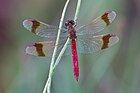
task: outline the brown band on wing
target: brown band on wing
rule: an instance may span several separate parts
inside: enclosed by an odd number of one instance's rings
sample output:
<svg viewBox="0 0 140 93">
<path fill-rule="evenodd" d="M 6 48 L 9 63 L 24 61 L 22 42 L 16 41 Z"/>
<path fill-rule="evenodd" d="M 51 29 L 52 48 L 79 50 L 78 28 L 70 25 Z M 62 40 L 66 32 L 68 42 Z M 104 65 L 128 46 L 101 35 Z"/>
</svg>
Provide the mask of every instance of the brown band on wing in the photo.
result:
<svg viewBox="0 0 140 93">
<path fill-rule="evenodd" d="M 36 30 L 39 25 L 40 27 L 40 22 L 36 21 L 37 20 L 32 20 L 32 24 L 33 23 L 31 32 L 35 33 L 36 35 Z"/>
<path fill-rule="evenodd" d="M 110 34 L 106 34 L 108 35 L 104 35 L 102 38 L 103 42 L 103 44 L 101 49 L 105 49 L 108 48 L 109 40 L 111 36 Z"/>
<path fill-rule="evenodd" d="M 111 23 L 110 22 L 108 18 L 108 14 L 110 13 L 104 13 L 101 17 L 102 21 L 103 19 L 104 21 L 105 22 L 107 26 Z"/>
<path fill-rule="evenodd" d="M 45 56 L 44 52 L 43 51 L 43 44 L 39 43 L 35 43 L 34 46 L 36 47 L 36 51 L 39 57 L 40 56 Z"/>
</svg>

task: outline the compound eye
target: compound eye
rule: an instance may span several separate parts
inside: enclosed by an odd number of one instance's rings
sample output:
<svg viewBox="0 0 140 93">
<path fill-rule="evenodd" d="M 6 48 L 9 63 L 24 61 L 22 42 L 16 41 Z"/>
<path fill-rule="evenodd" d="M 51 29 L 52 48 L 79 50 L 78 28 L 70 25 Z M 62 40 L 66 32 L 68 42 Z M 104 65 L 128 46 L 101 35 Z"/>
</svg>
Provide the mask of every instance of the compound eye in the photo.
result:
<svg viewBox="0 0 140 93">
<path fill-rule="evenodd" d="M 71 20 L 71 24 L 74 25 L 75 23 L 75 21 L 73 20 Z"/>
<path fill-rule="evenodd" d="M 65 26 L 68 26 L 68 22 L 65 22 Z"/>
<path fill-rule="evenodd" d="M 72 22 L 73 23 L 75 23 L 73 19 Z"/>
</svg>

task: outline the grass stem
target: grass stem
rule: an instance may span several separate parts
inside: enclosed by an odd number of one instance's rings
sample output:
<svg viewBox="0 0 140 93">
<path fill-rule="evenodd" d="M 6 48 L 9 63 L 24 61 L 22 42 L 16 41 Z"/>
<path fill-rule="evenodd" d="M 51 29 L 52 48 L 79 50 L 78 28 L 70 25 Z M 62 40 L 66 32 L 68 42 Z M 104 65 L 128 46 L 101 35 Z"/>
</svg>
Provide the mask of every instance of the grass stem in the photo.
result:
<svg viewBox="0 0 140 93">
<path fill-rule="evenodd" d="M 69 3 L 69 0 L 67 0 L 63 9 L 62 15 L 60 20 L 58 32 L 56 40 L 55 47 L 53 53 L 51 62 L 50 67 L 48 79 L 46 83 L 44 88 L 43 93 L 46 93 L 46 89 L 47 91 L 47 93 L 51 93 L 50 92 L 51 82 L 52 78 L 51 80 L 52 77 L 52 74 L 54 70 L 53 71 L 53 66 L 55 62 L 54 63 L 56 54 L 57 50 L 57 47 L 59 46 L 57 46 L 59 42 L 60 34 L 63 22 L 66 11 L 67 7 Z"/>
<path fill-rule="evenodd" d="M 70 0 L 67 0 L 63 10 L 59 25 L 58 33 L 55 46 L 54 51 L 52 57 L 51 63 L 50 66 L 49 75 L 46 83 L 44 88 L 43 93 L 46 93 L 47 90 L 47 93 L 50 93 L 51 84 L 52 78 L 54 72 L 62 57 L 66 49 L 69 42 L 69 38 L 68 38 L 61 51 L 56 60 L 56 63 L 55 61 L 54 63 L 56 54 L 57 50 L 57 47 L 59 46 L 57 46 L 59 42 L 60 34 L 63 22 L 66 11 L 68 5 Z M 74 21 L 76 21 L 78 17 L 79 12 L 81 3 L 81 0 L 78 0 L 77 6 L 75 14 Z"/>
</svg>

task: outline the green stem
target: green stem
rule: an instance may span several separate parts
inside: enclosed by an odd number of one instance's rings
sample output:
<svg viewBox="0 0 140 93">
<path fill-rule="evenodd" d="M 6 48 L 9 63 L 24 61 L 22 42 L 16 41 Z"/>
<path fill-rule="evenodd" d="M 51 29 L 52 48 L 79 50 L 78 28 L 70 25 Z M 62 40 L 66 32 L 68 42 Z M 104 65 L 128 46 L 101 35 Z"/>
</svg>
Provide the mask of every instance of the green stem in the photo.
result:
<svg viewBox="0 0 140 93">
<path fill-rule="evenodd" d="M 57 46 L 59 42 L 60 34 L 63 22 L 66 11 L 69 1 L 70 0 L 67 0 L 65 5 L 63 9 L 62 15 L 60 20 L 58 32 L 56 41 L 54 51 L 52 57 L 51 64 L 50 65 L 49 76 L 44 88 L 43 93 L 46 93 L 46 89 L 47 91 L 47 93 L 51 93 L 50 92 L 51 82 L 52 74 L 54 70 L 53 69 L 54 62 L 57 50 L 57 47 L 59 46 Z"/>
<path fill-rule="evenodd" d="M 81 0 L 78 0 L 78 1 L 75 14 L 74 19 L 74 21 L 77 21 L 78 16 L 80 9 L 81 4 Z"/>
<path fill-rule="evenodd" d="M 58 33 L 55 46 L 52 58 L 50 67 L 49 76 L 43 91 L 43 93 L 46 93 L 46 91 L 47 89 L 47 93 L 51 93 L 50 92 L 51 82 L 52 77 L 54 72 L 62 57 L 66 49 L 69 42 L 69 38 L 68 38 L 61 51 L 56 60 L 56 62 L 54 62 L 57 49 L 58 46 L 57 46 L 59 42 L 60 33 L 62 26 L 65 14 L 69 1 L 70 0 L 67 0 L 67 1 L 63 10 L 62 15 L 60 21 L 58 32 Z M 75 14 L 74 21 L 76 21 L 78 17 L 79 12 L 81 3 L 81 0 L 78 0 L 77 6 Z"/>
<path fill-rule="evenodd" d="M 55 69 L 59 63 L 66 49 L 69 42 L 69 38 L 68 38 L 61 51 L 57 58 L 55 63 L 53 67 L 54 71 Z"/>
</svg>

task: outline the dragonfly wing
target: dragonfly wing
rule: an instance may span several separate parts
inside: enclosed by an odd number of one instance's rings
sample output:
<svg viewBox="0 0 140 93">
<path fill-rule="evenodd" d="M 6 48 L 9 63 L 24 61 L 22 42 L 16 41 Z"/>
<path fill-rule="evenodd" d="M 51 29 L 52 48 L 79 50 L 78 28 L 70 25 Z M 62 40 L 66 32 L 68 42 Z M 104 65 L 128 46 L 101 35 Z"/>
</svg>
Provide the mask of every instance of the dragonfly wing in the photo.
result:
<svg viewBox="0 0 140 93">
<path fill-rule="evenodd" d="M 56 38 L 58 29 L 58 27 L 50 25 L 47 24 L 34 19 L 27 19 L 23 21 L 23 26 L 28 30 L 37 35 L 41 37 L 50 38 Z M 63 28 L 61 29 L 62 33 L 60 37 L 66 37 L 67 35 L 67 30 Z"/>
<path fill-rule="evenodd" d="M 108 11 L 110 12 L 106 12 L 102 15 L 98 17 L 89 24 L 82 26 L 78 29 L 77 30 L 77 35 L 90 34 L 94 34 L 101 31 L 102 30 L 106 27 L 111 23 L 112 23 L 112 22 L 115 18 L 116 17 L 116 13 L 113 11 Z"/>
<path fill-rule="evenodd" d="M 53 41 L 47 41 L 43 42 L 39 42 L 32 44 L 28 46 L 27 45 L 26 52 L 27 54 L 35 56 L 46 57 L 51 57 L 52 54 L 55 46 L 55 42 Z M 57 50 L 56 55 L 57 57 L 57 53 L 58 55 L 63 46 L 66 40 L 64 39 L 62 40 L 60 40 L 60 41 L 57 47 L 58 47 Z"/>
<path fill-rule="evenodd" d="M 85 53 L 83 54 L 96 52 L 101 50 L 106 49 L 117 43 L 119 40 L 119 39 L 116 35 L 112 34 L 104 34 L 106 35 L 101 35 L 95 36 L 91 35 L 87 37 L 83 38 L 79 38 L 77 41 L 78 48 L 77 46 L 77 48 L 79 53 Z"/>
<path fill-rule="evenodd" d="M 28 46 L 27 45 L 26 52 L 27 54 L 36 56 L 40 56 L 44 57 L 52 54 L 51 51 L 52 53 L 53 47 L 51 46 L 54 46 L 54 43 L 50 41 L 51 42 L 39 42 L 32 44 Z"/>
</svg>

